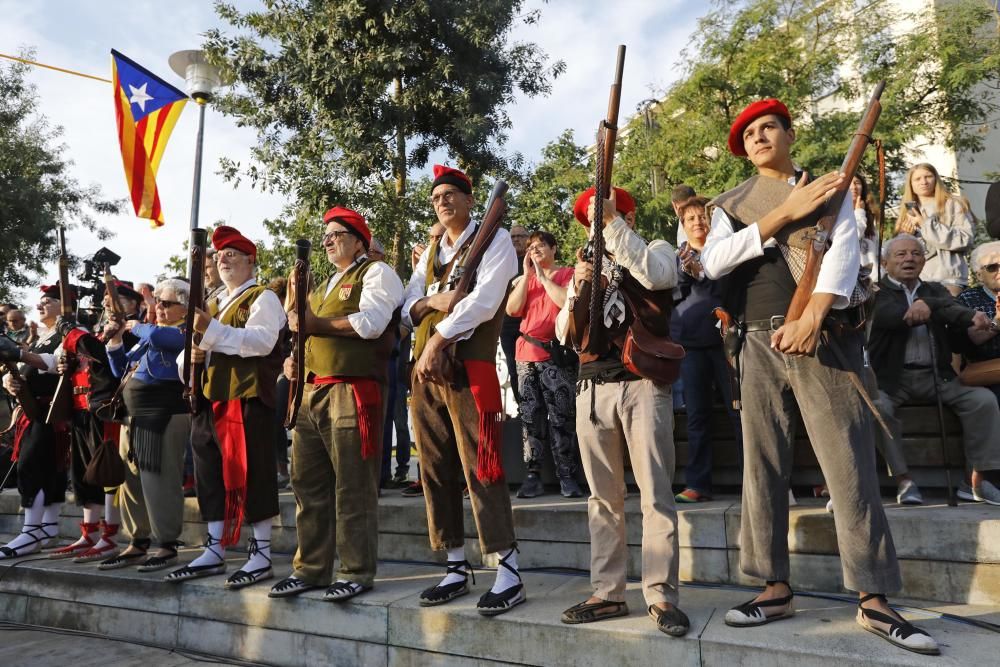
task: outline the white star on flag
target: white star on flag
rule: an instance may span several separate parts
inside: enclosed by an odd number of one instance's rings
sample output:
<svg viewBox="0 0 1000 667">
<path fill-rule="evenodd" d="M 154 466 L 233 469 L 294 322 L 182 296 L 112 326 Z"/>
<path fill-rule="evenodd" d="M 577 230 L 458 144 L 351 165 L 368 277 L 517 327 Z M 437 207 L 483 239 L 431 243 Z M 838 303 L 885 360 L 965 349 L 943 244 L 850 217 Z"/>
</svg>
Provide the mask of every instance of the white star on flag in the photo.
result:
<svg viewBox="0 0 1000 667">
<path fill-rule="evenodd" d="M 137 104 L 144 113 L 145 109 L 144 106 L 147 101 L 155 99 L 146 92 L 147 83 L 143 83 L 141 87 L 137 88 L 129 84 L 129 88 L 132 94 L 129 100 L 131 104 Z"/>
</svg>

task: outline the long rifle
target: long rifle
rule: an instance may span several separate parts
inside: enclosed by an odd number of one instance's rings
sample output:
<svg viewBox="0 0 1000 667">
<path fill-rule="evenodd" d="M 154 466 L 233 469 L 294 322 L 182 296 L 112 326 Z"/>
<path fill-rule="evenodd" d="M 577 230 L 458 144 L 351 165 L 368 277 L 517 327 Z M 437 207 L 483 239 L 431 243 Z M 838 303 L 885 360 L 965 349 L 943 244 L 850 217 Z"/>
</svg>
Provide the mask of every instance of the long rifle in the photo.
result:
<svg viewBox="0 0 1000 667">
<path fill-rule="evenodd" d="M 107 297 L 109 296 L 111 313 L 109 317 L 109 321 L 114 322 L 119 330 L 125 324 L 126 316 L 124 309 L 121 305 L 115 277 L 111 273 L 110 268 L 110 264 L 104 263 L 104 279 Z"/>
<path fill-rule="evenodd" d="M 203 363 L 192 364 L 192 350 L 200 341 L 201 336 L 194 331 L 194 321 L 196 309 L 204 310 L 205 302 L 204 283 L 207 237 L 207 230 L 198 227 L 191 229 L 189 256 L 189 283 L 190 287 L 188 308 L 185 320 L 185 341 L 183 362 L 189 380 L 185 390 L 185 396 L 192 414 L 198 414 L 198 397 L 202 392 L 202 375 Z"/>
<path fill-rule="evenodd" d="M 465 260 L 460 267 L 456 267 L 455 274 L 449 277 L 455 284 L 455 293 L 450 306 L 449 311 L 453 310 L 461 300 L 465 298 L 471 290 L 477 269 L 481 263 L 486 251 L 492 242 L 503 220 L 508 208 L 504 197 L 509 188 L 508 184 L 502 180 L 497 180 L 486 205 L 486 212 L 477 230 Z"/>
<path fill-rule="evenodd" d="M 299 331 L 291 334 L 292 357 L 297 368 L 296 377 L 291 381 L 284 425 L 288 430 L 294 426 L 301 403 L 305 379 L 305 346 L 307 335 L 302 329 L 306 320 L 306 310 L 308 306 L 308 278 L 310 263 L 311 241 L 299 238 L 296 242 L 296 261 L 288 285 L 289 293 L 287 302 L 292 304 L 299 323 Z"/>
<path fill-rule="evenodd" d="M 579 352 L 600 356 L 608 350 L 609 344 L 604 323 L 604 290 L 600 288 L 601 284 L 605 247 L 603 233 L 603 203 L 610 197 L 617 132 L 626 45 L 618 45 L 615 77 L 610 89 L 607 116 L 599 125 L 597 133 L 597 145 L 594 205 L 594 213 L 590 240 L 583 253 L 584 259 L 589 259 L 593 267 L 593 281 L 583 283 L 579 291 L 570 324 L 570 335 L 574 348 Z"/>
<path fill-rule="evenodd" d="M 815 289 L 821 264 L 827 248 L 827 243 L 840 210 L 868 144 L 872 142 L 872 135 L 882 109 L 880 99 L 886 83 L 882 80 L 877 85 L 870 99 L 857 130 L 854 135 L 840 171 L 845 177 L 842 183 L 832 197 L 827 200 L 821 209 L 820 216 L 815 226 L 808 249 L 808 253 L 804 273 L 798 284 L 785 317 L 786 322 L 798 320 L 802 315 Z"/>
<path fill-rule="evenodd" d="M 38 421 L 45 417 L 42 408 L 37 399 L 31 391 L 23 377 L 19 371 L 17 363 L 5 361 L 2 364 L 6 371 L 11 376 L 13 380 L 20 384 L 21 389 L 14 394 L 23 413 L 33 422 Z"/>
<path fill-rule="evenodd" d="M 66 248 L 65 229 L 61 224 L 57 229 L 57 234 L 60 251 L 58 262 L 59 270 L 59 284 L 61 315 L 57 324 L 63 337 L 76 325 L 76 311 L 75 294 L 69 282 L 69 258 Z M 45 422 L 50 426 L 62 422 L 68 421 L 72 412 L 72 384 L 71 371 L 61 374 Z M 72 359 L 68 359 L 70 367 L 76 362 Z"/>
</svg>

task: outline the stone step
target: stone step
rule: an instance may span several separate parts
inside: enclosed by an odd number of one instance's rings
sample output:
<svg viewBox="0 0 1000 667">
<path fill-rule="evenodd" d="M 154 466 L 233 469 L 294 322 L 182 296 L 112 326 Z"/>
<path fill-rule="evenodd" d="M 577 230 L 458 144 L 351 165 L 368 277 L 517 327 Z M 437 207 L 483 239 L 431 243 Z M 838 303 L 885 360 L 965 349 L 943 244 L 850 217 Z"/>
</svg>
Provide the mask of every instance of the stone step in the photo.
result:
<svg viewBox="0 0 1000 667">
<path fill-rule="evenodd" d="M 952 509 L 941 503 L 908 508 L 893 503 L 885 505 L 902 571 L 905 593 L 916 598 L 946 602 L 1000 605 L 1000 507 L 963 503 Z M 589 569 L 590 548 L 586 499 L 566 500 L 555 494 L 532 499 L 513 499 L 515 525 L 522 553 L 519 562 L 526 567 Z M 680 574 L 683 580 L 708 583 L 757 584 L 739 571 L 740 506 L 738 497 L 679 507 Z M 807 499 L 791 509 L 789 539 L 792 568 L 791 584 L 798 590 L 844 591 L 833 516 L 824 511 L 824 501 Z M 423 498 L 404 498 L 390 491 L 379 500 L 380 557 L 386 560 L 440 562 L 442 555 L 429 550 L 425 510 Z M 281 493 L 280 511 L 271 539 L 274 550 L 291 554 L 295 551 L 294 502 L 291 491 Z M 638 498 L 634 495 L 626 500 L 626 536 L 629 547 L 628 576 L 638 577 L 640 568 L 641 520 Z M 17 495 L 11 489 L 0 494 L 0 533 L 13 533 L 21 528 Z M 206 528 L 199 515 L 195 498 L 186 500 L 183 539 L 189 545 L 202 544 Z M 77 537 L 80 509 L 66 503 L 60 525 L 63 537 Z M 467 552 L 474 563 L 482 562 L 470 509 L 466 514 Z"/>
<path fill-rule="evenodd" d="M 998 638 L 994 631 L 939 617 L 943 612 L 993 624 L 1000 622 L 997 608 L 909 601 L 903 614 L 933 634 L 942 646 L 943 657 L 931 659 L 903 651 L 860 629 L 854 622 L 855 604 L 837 596 L 797 597 L 795 618 L 754 629 L 734 629 L 723 624 L 724 611 L 753 595 L 745 589 L 682 585 L 679 604 L 691 620 L 691 632 L 680 640 L 661 634 L 647 617 L 638 583 L 630 583 L 626 595 L 630 616 L 587 625 L 570 626 L 560 623 L 560 612 L 590 595 L 587 578 L 550 572 L 524 572 L 528 602 L 504 615 L 488 619 L 475 613 L 476 599 L 492 583 L 493 575 L 482 571 L 473 594 L 436 608 L 419 607 L 418 592 L 439 580 L 442 568 L 410 563 L 381 563 L 374 590 L 343 604 L 324 602 L 320 590 L 287 600 L 267 599 L 268 582 L 239 591 L 225 591 L 222 576 L 175 584 L 161 582 L 158 575 L 142 575 L 130 569 L 101 573 L 94 564 L 76 565 L 62 561 L 28 559 L 0 564 L 0 616 L 12 622 L 85 631 L 172 648 L 276 665 L 452 666 L 465 667 L 506 664 L 586 667 L 613 665 L 787 665 L 827 667 L 831 664 L 860 665 L 985 665 L 994 660 Z M 276 579 L 291 572 L 287 556 L 275 558 Z M 243 559 L 229 558 L 229 572 L 236 571 Z M 180 560 L 189 561 L 195 550 L 187 549 Z"/>
</svg>

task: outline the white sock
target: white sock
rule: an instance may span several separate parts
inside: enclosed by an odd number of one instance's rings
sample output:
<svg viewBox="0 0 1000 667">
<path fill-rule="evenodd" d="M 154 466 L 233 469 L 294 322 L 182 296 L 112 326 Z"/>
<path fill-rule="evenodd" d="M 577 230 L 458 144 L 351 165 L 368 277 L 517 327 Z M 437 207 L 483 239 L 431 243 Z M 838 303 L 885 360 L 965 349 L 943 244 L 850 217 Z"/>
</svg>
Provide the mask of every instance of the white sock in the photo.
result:
<svg viewBox="0 0 1000 667">
<path fill-rule="evenodd" d="M 447 557 L 448 561 L 455 561 L 460 562 L 465 560 L 464 546 L 447 550 Z M 467 578 L 458 574 L 452 573 L 448 573 L 438 585 L 443 586 L 464 581 Z"/>
<path fill-rule="evenodd" d="M 42 535 L 38 527 L 43 523 L 44 509 L 44 491 L 39 490 L 31 506 L 24 509 L 24 523 L 22 527 L 22 532 L 9 542 L 6 546 L 13 549 L 18 549 L 23 546 L 28 548 L 21 553 L 33 553 L 41 549 L 41 542 L 34 541 Z"/>
<path fill-rule="evenodd" d="M 62 502 L 58 502 L 45 506 L 42 520 L 42 524 L 46 524 L 45 531 L 48 536 L 45 546 L 59 535 L 59 520 Z"/>
<path fill-rule="evenodd" d="M 83 523 L 88 524 L 98 524 L 100 520 L 101 510 L 101 506 L 94 504 L 90 504 L 83 507 Z M 87 533 L 87 537 L 82 535 L 73 545 L 83 545 L 88 543 L 87 538 L 88 536 L 92 541 L 94 535 L 99 535 L 99 530 Z"/>
<path fill-rule="evenodd" d="M 224 521 L 208 521 L 208 533 L 213 539 L 213 545 L 205 548 L 200 556 L 189 564 L 192 566 L 218 565 L 224 561 L 224 551 L 222 547 L 218 542 L 222 536 Z"/>
<path fill-rule="evenodd" d="M 497 572 L 497 576 L 491 591 L 493 593 L 500 593 L 516 585 L 521 583 L 517 575 L 512 572 L 502 565 L 498 565 Z M 506 559 L 506 563 L 515 570 L 518 569 L 516 557 L 517 553 L 515 549 L 511 549 L 507 552 L 496 552 L 499 558 Z"/>
<path fill-rule="evenodd" d="M 252 524 L 254 538 L 257 542 L 258 552 L 250 556 L 245 565 L 241 568 L 245 571 L 251 571 L 268 567 L 270 566 L 270 543 L 272 528 L 272 519 L 266 519 Z"/>
<path fill-rule="evenodd" d="M 105 494 L 104 513 L 104 521 L 106 525 L 116 527 L 120 524 L 120 509 L 114 503 L 115 494 Z M 113 537 L 106 538 L 102 536 L 95 548 L 101 549 L 115 544 Z"/>
</svg>

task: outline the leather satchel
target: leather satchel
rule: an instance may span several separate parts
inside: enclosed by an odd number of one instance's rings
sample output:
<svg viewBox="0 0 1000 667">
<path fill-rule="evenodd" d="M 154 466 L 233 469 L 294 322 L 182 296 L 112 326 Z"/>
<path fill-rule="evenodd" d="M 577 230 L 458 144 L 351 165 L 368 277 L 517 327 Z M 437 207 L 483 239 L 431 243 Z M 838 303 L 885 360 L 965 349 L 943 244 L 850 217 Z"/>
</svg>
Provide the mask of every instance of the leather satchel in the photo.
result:
<svg viewBox="0 0 1000 667">
<path fill-rule="evenodd" d="M 672 384 L 679 378 L 681 362 L 685 355 L 684 347 L 667 338 L 654 336 L 637 317 L 629 327 L 622 350 L 622 363 L 632 373 L 658 384 Z"/>
<path fill-rule="evenodd" d="M 959 373 L 959 380 L 963 385 L 975 387 L 987 387 L 995 385 L 1000 385 L 1000 358 L 977 362 L 970 363 Z"/>
<path fill-rule="evenodd" d="M 115 487 L 125 482 L 125 472 L 124 463 L 119 454 L 117 443 L 105 439 L 97 448 L 84 474 L 84 482 L 99 487 Z"/>
</svg>

